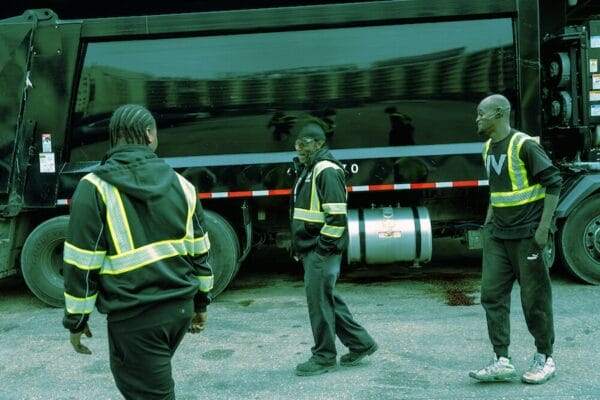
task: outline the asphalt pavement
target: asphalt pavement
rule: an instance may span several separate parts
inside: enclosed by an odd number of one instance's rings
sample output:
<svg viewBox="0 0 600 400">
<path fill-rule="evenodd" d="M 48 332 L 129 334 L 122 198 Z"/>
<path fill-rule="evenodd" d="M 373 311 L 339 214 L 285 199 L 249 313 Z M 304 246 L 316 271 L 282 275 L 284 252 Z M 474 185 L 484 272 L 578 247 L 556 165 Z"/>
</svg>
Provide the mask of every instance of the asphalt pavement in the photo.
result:
<svg viewBox="0 0 600 400">
<path fill-rule="evenodd" d="M 435 261 L 419 269 L 398 265 L 345 268 L 337 288 L 358 321 L 367 328 L 380 345 L 380 349 L 360 365 L 310 377 L 297 377 L 293 367 L 309 358 L 312 342 L 300 267 L 283 261 L 269 265 L 259 262 L 242 270 L 234 282 L 209 308 L 209 320 L 205 333 L 185 337 L 173 360 L 177 399 L 183 400 L 204 399 L 553 399 L 600 399 L 600 358 L 598 354 L 600 287 L 582 284 L 559 271 L 553 271 L 557 376 L 546 384 L 534 386 L 515 381 L 508 383 L 478 383 L 468 377 L 468 370 L 484 367 L 492 356 L 487 334 L 484 312 L 479 303 L 479 259 L 471 257 Z M 121 399 L 112 379 L 108 363 L 106 324 L 105 317 L 95 311 L 89 325 L 95 337 L 83 341 L 94 353 L 89 356 L 77 354 L 70 347 L 67 331 L 61 326 L 62 310 L 46 307 L 31 294 L 19 279 L 0 282 L 0 400 L 67 399 Z M 514 286 L 512 301 L 512 333 L 511 356 L 517 369 L 522 372 L 529 364 L 535 350 L 532 338 L 527 331 L 520 305 L 518 285 Z M 341 356 L 347 351 L 338 341 L 338 351 Z"/>
</svg>

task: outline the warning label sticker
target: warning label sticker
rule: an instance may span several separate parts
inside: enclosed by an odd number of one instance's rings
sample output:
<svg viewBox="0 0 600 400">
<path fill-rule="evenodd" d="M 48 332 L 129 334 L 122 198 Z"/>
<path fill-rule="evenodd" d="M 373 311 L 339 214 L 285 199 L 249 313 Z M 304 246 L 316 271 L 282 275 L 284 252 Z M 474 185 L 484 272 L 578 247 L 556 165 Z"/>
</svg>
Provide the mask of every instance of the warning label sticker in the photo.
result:
<svg viewBox="0 0 600 400">
<path fill-rule="evenodd" d="M 40 168 L 40 172 L 43 173 L 52 173 L 56 172 L 55 164 L 55 160 L 54 153 L 39 153 Z"/>
<path fill-rule="evenodd" d="M 592 88 L 596 90 L 596 89 L 600 89 L 600 74 L 595 74 L 593 75 L 592 76 Z"/>
</svg>

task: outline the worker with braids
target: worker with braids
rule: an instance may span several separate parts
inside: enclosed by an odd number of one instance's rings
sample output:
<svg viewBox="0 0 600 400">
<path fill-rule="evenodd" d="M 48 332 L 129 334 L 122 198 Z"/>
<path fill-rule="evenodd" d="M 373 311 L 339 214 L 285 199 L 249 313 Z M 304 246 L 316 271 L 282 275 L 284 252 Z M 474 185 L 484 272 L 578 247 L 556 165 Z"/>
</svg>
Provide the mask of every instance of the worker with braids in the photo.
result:
<svg viewBox="0 0 600 400">
<path fill-rule="evenodd" d="M 213 273 L 208 261 L 210 244 L 203 220 L 203 211 L 194 187 L 154 153 L 158 144 L 156 123 L 151 113 L 144 107 L 130 104 L 119 107 L 113 114 L 109 126 L 111 147 L 100 166 L 81 179 L 72 198 L 70 220 L 64 249 L 65 313 L 63 324 L 70 332 L 70 341 L 76 353 L 91 354 L 90 349 L 81 343 L 81 335 L 92 336 L 87 320 L 94 307 L 107 316 L 110 366 L 117 387 L 126 399 L 175 399 L 174 384 L 171 372 L 171 360 L 186 331 L 197 333 L 203 331 L 207 318 L 206 310 L 213 284 Z"/>
</svg>

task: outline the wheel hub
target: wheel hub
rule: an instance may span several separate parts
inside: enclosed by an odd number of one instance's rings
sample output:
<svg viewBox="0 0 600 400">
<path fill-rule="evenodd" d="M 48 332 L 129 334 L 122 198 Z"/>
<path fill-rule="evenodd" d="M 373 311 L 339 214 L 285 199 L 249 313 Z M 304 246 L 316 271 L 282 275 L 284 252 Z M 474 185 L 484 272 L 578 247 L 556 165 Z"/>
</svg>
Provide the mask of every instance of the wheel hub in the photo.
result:
<svg viewBox="0 0 600 400">
<path fill-rule="evenodd" d="M 600 261 L 600 216 L 593 219 L 586 227 L 584 235 L 585 247 L 591 257 L 599 261 Z"/>
</svg>

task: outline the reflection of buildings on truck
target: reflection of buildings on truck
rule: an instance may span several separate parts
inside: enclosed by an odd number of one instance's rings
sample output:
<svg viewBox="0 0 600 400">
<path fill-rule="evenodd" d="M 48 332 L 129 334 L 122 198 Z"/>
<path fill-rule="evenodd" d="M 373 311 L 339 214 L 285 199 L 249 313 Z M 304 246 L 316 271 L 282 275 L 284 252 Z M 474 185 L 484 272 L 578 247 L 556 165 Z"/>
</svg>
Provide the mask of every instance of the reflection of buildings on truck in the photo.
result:
<svg viewBox="0 0 600 400">
<path fill-rule="evenodd" d="M 63 21 L 47 10 L 37 10 L 0 25 L 0 35 L 6 48 L 0 47 L 0 86 L 16 96 L 0 116 L 0 129 L 6 129 L 0 152 L 4 172 L 0 176 L 0 248 L 0 276 L 15 273 L 19 256 L 24 277 L 35 295 L 52 305 L 62 303 L 61 245 L 68 214 L 67 204 L 79 179 L 97 164 L 108 148 L 107 124 L 111 111 L 125 102 L 145 105 L 156 115 L 160 133 L 158 153 L 196 185 L 207 212 L 213 250 L 216 294 L 225 288 L 250 250 L 262 245 L 289 246 L 288 198 L 292 181 L 289 171 L 295 131 L 303 119 L 318 117 L 335 129 L 330 142 L 335 156 L 347 165 L 351 240 L 347 257 L 350 262 L 425 262 L 432 256 L 432 237 L 465 236 L 473 246 L 487 206 L 487 182 L 481 156 L 482 143 L 475 133 L 475 109 L 480 99 L 491 93 L 504 93 L 514 106 L 511 124 L 530 134 L 539 135 L 556 162 L 563 162 L 566 186 L 557 213 L 561 229 L 556 242 L 564 263 L 584 281 L 600 283 L 600 251 L 597 246 L 600 175 L 593 171 L 600 142 L 600 101 L 597 66 L 600 22 L 581 20 L 586 5 L 569 8 L 567 1 L 434 0 L 425 4 L 418 0 L 403 0 L 154 16 Z M 564 31 L 567 15 L 578 15 L 577 27 Z"/>
<path fill-rule="evenodd" d="M 253 75 L 222 77 L 214 80 L 162 77 L 110 67 L 95 65 L 83 70 L 78 90 L 75 111 L 81 121 L 73 127 L 81 136 L 74 135 L 81 143 L 92 144 L 106 135 L 106 120 L 115 104 L 141 103 L 156 111 L 160 126 L 184 125 L 220 117 L 237 120 L 236 129 L 243 131 L 250 137 L 269 139 L 263 130 L 267 124 L 257 123 L 256 118 L 272 118 L 272 105 L 286 104 L 286 114 L 298 117 L 316 105 L 337 106 L 342 127 L 337 129 L 344 135 L 343 140 L 331 141 L 332 146 L 348 148 L 367 145 L 357 136 L 345 134 L 344 121 L 349 122 L 351 118 L 343 113 L 361 113 L 361 119 L 353 118 L 352 125 L 356 131 L 369 132 L 369 145 L 388 146 L 384 103 L 390 101 L 416 101 L 420 99 L 461 99 L 473 101 L 491 92 L 506 90 L 504 82 L 514 75 L 514 62 L 507 49 L 497 48 L 468 54 L 462 48 L 415 57 L 389 59 L 374 63 L 366 68 L 344 65 L 329 69 L 297 69 L 261 72 Z M 428 136 L 429 128 L 416 133 L 416 144 L 443 143 L 457 138 L 432 137 Z M 213 134 L 220 136 L 222 132 L 209 122 L 203 130 L 202 124 L 196 124 L 194 130 L 203 132 L 202 136 Z M 266 149 L 286 151 L 292 147 L 288 141 L 283 143 L 265 143 Z M 462 126 L 464 141 L 472 141 L 472 126 Z M 423 118 L 434 108 L 423 113 L 421 104 L 415 112 L 414 119 Z M 409 115 L 414 107 L 409 106 L 403 112 Z M 244 152 L 246 145 L 235 151 Z M 91 135 L 100 130 L 102 136 Z M 198 149 L 198 154 L 204 154 L 203 149 Z M 101 124 L 96 118 L 104 119 Z M 97 151 L 104 151 L 103 145 Z"/>
<path fill-rule="evenodd" d="M 177 77 L 163 77 L 105 66 L 93 65 L 83 70 L 79 86 L 75 111 L 82 114 L 83 118 L 110 112 L 111 103 L 144 102 L 157 109 L 192 110 L 215 110 L 262 106 L 266 108 L 274 104 L 289 104 L 306 109 L 315 104 L 355 104 L 393 100 L 411 100 L 454 97 L 469 100 L 478 99 L 488 93 L 506 89 L 505 80 L 510 82 L 514 75 L 514 61 L 508 49 L 498 48 L 469 53 L 463 48 L 415 57 L 390 59 L 377 62 L 367 68 L 346 65 L 338 66 L 334 69 L 296 69 L 266 72 L 244 76 L 223 77 L 212 80 Z"/>
</svg>

